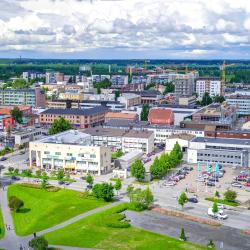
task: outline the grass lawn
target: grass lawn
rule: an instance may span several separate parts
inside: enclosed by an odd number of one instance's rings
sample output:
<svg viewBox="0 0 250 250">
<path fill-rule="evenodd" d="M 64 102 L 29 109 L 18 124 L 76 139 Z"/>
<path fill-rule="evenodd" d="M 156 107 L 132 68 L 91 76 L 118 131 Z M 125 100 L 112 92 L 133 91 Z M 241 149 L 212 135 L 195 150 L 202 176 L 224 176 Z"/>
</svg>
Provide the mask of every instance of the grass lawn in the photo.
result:
<svg viewBox="0 0 250 250">
<path fill-rule="evenodd" d="M 206 198 L 206 200 L 214 202 L 221 204 L 227 205 L 229 206 L 233 206 L 235 207 L 240 205 L 240 203 L 236 201 L 235 202 L 231 202 L 223 199 L 213 198 Z"/>
<path fill-rule="evenodd" d="M 0 207 L 0 239 L 2 239 L 5 233 L 5 225 L 3 220 L 2 211 Z"/>
<path fill-rule="evenodd" d="M 96 199 L 92 197 L 88 197 L 82 193 L 73 190 L 61 189 L 56 192 L 49 192 L 45 190 L 22 186 L 21 184 L 11 185 L 8 189 L 8 197 L 12 196 L 12 195 L 16 196 L 24 201 L 24 208 L 22 208 L 20 212 L 16 213 L 13 212 L 12 215 L 14 222 L 15 230 L 17 234 L 22 236 L 32 234 L 33 232 L 37 232 L 50 227 L 67 220 L 75 216 L 88 211 L 107 204 L 106 202 Z"/>
<path fill-rule="evenodd" d="M 179 240 L 130 226 L 128 222 L 124 221 L 124 217 L 119 212 L 124 210 L 127 206 L 125 203 L 120 205 L 103 211 L 82 219 L 70 225 L 47 234 L 45 234 L 45 238 L 49 241 L 50 244 L 80 247 L 103 249 L 120 249 L 127 250 L 125 249 L 149 250 L 153 249 L 155 250 L 166 249 L 180 250 L 178 249 L 189 250 L 193 249 L 198 250 L 207 248 L 192 243 L 179 241 Z"/>
</svg>

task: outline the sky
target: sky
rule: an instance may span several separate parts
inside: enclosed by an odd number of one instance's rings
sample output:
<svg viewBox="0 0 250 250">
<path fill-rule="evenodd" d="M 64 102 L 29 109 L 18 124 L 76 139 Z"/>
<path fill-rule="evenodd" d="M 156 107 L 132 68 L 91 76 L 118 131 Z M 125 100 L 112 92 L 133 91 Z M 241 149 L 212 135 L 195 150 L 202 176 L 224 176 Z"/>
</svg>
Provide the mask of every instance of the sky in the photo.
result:
<svg viewBox="0 0 250 250">
<path fill-rule="evenodd" d="M 250 0 L 111 0 L 0 0 L 0 57 L 5 58 L 15 57 L 38 58 L 107 59 L 246 59 L 250 59 Z"/>
</svg>

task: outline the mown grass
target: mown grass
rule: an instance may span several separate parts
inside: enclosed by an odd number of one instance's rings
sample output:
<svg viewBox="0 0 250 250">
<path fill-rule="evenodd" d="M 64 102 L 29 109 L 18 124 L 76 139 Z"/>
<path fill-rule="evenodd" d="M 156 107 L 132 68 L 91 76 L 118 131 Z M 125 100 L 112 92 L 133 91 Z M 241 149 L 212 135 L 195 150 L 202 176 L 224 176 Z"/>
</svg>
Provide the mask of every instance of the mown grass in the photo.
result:
<svg viewBox="0 0 250 250">
<path fill-rule="evenodd" d="M 80 214 L 96 208 L 108 204 L 105 202 L 97 199 L 91 196 L 86 195 L 83 193 L 71 190 L 61 189 L 56 192 L 50 192 L 43 189 L 39 189 L 25 186 L 22 186 L 22 184 L 11 185 L 8 189 L 8 197 L 12 196 L 16 196 L 24 201 L 24 207 L 18 212 L 12 212 L 15 230 L 17 234 L 22 236 L 31 234 L 53 226 L 69 219 Z"/>
<path fill-rule="evenodd" d="M 199 250 L 207 248 L 188 242 L 184 242 L 177 239 L 137 228 L 130 225 L 124 218 L 123 214 L 119 213 L 128 208 L 127 204 L 122 204 L 117 206 L 84 218 L 70 225 L 47 234 L 45 234 L 45 238 L 48 240 L 49 244 L 88 248 L 107 249 L 120 249 L 127 250 L 125 249 L 152 250 L 170 249 L 173 250 L 189 250 L 194 249 Z"/>
<path fill-rule="evenodd" d="M 229 206 L 233 206 L 235 207 L 240 205 L 240 203 L 236 201 L 235 202 L 229 201 L 228 201 L 224 199 L 212 198 L 212 197 L 210 198 L 206 198 L 206 200 L 214 202 L 221 204 L 227 205 Z"/>
<path fill-rule="evenodd" d="M 4 236 L 5 232 L 5 226 L 2 214 L 1 206 L 0 208 L 0 238 L 1 240 Z"/>
</svg>

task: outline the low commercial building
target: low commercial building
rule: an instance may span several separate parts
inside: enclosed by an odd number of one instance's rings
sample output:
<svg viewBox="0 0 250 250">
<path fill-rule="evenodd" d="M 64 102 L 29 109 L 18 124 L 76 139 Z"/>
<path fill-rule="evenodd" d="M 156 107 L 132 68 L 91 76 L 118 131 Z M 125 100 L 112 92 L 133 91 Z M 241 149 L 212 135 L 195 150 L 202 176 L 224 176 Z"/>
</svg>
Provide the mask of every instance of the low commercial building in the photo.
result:
<svg viewBox="0 0 250 250">
<path fill-rule="evenodd" d="M 61 93 L 59 95 L 59 99 L 68 100 L 70 100 L 83 101 L 84 97 L 84 93 L 83 92 L 75 91 L 67 91 L 69 92 Z"/>
<path fill-rule="evenodd" d="M 137 113 L 133 112 L 129 113 L 123 112 L 107 112 L 105 115 L 105 122 L 107 122 L 111 120 L 123 120 L 134 121 L 132 122 L 138 121 L 139 117 Z"/>
<path fill-rule="evenodd" d="M 15 146 L 23 145 L 28 146 L 29 142 L 37 140 L 43 137 L 43 131 L 45 131 L 41 128 L 29 127 L 27 128 L 23 128 L 18 130 L 12 131 L 11 136 L 15 137 L 14 138 Z"/>
<path fill-rule="evenodd" d="M 141 99 L 140 95 L 139 95 L 132 93 L 128 94 L 130 93 L 124 93 L 117 99 L 120 103 L 124 104 L 126 109 L 131 108 L 129 107 L 137 106 L 141 104 Z"/>
<path fill-rule="evenodd" d="M 196 97 L 194 96 L 180 96 L 178 99 L 178 103 L 179 105 L 188 106 L 194 106 L 196 103 Z"/>
<path fill-rule="evenodd" d="M 52 108 L 48 109 L 43 112 L 42 111 L 39 115 L 39 120 L 41 124 L 46 125 L 51 125 L 55 120 L 60 118 L 61 117 L 62 117 L 69 121 L 74 127 L 79 128 L 86 128 L 103 124 L 105 119 L 105 113 L 108 112 L 108 109 L 102 106 L 98 106 L 98 107 L 89 108 L 85 109 L 68 109 L 58 108 L 60 109 Z"/>
<path fill-rule="evenodd" d="M 163 108 L 151 108 L 148 115 L 148 121 L 153 125 L 173 125 L 174 123 L 174 114 L 172 110 L 171 109 Z"/>
<path fill-rule="evenodd" d="M 189 147 L 187 150 L 188 154 L 187 159 L 188 163 L 196 163 L 200 162 L 201 163 L 218 163 L 223 165 L 227 165 L 233 167 L 233 166 L 248 167 L 250 163 L 249 153 L 250 153 L 250 139 L 232 139 L 218 138 L 196 137 L 191 140 Z"/>
<path fill-rule="evenodd" d="M 108 147 L 100 146 L 93 146 L 91 143 L 91 139 L 90 135 L 74 130 L 70 130 L 51 136 L 29 143 L 29 151 L 30 167 L 32 167 L 32 158 L 35 154 L 36 161 L 36 165 L 42 169 L 53 169 L 57 170 L 62 168 L 66 171 L 83 174 L 84 173 L 98 174 L 99 175 L 104 174 L 110 171 L 111 167 L 111 152 Z"/>
<path fill-rule="evenodd" d="M 0 90 L 0 105 L 15 105 L 13 106 L 23 105 L 35 107 L 45 107 L 46 102 L 45 98 L 45 94 L 44 91 L 39 88 L 36 88 L 32 89 L 10 89 Z"/>
<path fill-rule="evenodd" d="M 123 169 L 129 169 L 135 160 L 140 159 L 142 158 L 143 154 L 140 150 L 138 151 L 134 150 L 136 151 L 132 151 L 122 156 L 114 161 L 114 163 L 115 167 Z"/>
<path fill-rule="evenodd" d="M 166 140 L 166 144 L 165 149 L 166 153 L 170 153 L 174 147 L 177 142 L 180 146 L 183 152 L 186 152 L 189 146 L 190 141 L 195 137 L 194 135 L 186 134 L 174 134 L 167 138 Z"/>
</svg>

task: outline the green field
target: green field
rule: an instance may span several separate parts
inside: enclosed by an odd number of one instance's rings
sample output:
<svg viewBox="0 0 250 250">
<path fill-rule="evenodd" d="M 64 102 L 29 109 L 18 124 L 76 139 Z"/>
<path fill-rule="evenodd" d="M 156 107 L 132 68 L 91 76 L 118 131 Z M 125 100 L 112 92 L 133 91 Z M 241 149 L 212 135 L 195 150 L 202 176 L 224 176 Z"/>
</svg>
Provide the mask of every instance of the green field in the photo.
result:
<svg viewBox="0 0 250 250">
<path fill-rule="evenodd" d="M 23 200 L 24 202 L 24 208 L 22 208 L 20 212 L 16 213 L 12 212 L 12 218 L 13 216 L 15 230 L 18 235 L 28 235 L 42 230 L 53 226 L 69 219 L 75 216 L 88 211 L 107 204 L 106 202 L 98 200 L 92 197 L 88 197 L 82 193 L 73 190 L 61 189 L 56 192 L 49 192 L 45 190 L 22 186 L 23 185 L 11 185 L 8 189 L 8 197 L 14 195 Z"/>
<path fill-rule="evenodd" d="M 5 225 L 3 219 L 1 207 L 0 208 L 0 239 L 2 239 L 4 235 L 5 231 Z"/>
<path fill-rule="evenodd" d="M 126 203 L 112 208 L 111 208 L 82 219 L 70 225 L 52 232 L 45 235 L 50 244 L 67 246 L 80 247 L 103 249 L 120 249 L 124 250 L 128 249 L 147 250 L 158 250 L 162 249 L 177 250 L 181 249 L 186 250 L 197 249 L 195 250 L 205 249 L 207 248 L 187 242 L 183 242 L 179 240 L 130 226 L 128 222 L 122 220 L 123 218 L 122 214 L 118 213 L 126 208 Z"/>
</svg>

